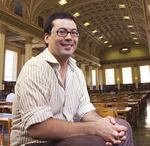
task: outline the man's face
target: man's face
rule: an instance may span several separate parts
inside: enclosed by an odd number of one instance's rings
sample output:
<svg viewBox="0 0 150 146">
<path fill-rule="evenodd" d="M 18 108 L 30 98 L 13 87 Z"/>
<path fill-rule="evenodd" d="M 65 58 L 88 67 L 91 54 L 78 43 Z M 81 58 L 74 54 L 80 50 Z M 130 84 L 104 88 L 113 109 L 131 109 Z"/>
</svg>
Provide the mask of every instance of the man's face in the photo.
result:
<svg viewBox="0 0 150 146">
<path fill-rule="evenodd" d="M 73 20 L 65 19 L 57 19 L 53 21 L 53 27 L 50 35 L 45 35 L 45 42 L 48 43 L 48 47 L 52 54 L 57 57 L 68 57 L 72 55 L 76 49 L 77 48 L 78 40 L 78 36 L 71 35 L 76 32 L 77 32 L 77 27 L 74 21 Z M 71 34 L 72 33 L 67 33 L 66 37 L 65 35 L 61 36 L 66 32 L 74 32 Z"/>
</svg>

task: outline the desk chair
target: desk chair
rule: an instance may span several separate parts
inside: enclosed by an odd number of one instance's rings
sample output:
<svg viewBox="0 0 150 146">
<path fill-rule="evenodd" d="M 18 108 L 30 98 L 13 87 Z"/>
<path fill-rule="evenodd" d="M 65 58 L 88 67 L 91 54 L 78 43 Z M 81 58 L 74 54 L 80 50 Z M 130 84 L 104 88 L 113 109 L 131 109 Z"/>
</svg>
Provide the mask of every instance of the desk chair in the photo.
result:
<svg viewBox="0 0 150 146">
<path fill-rule="evenodd" d="M 7 146 L 10 146 L 10 140 L 11 128 L 13 115 L 12 114 L 4 113 L 0 113 L 0 123 L 2 126 L 2 133 L 0 135 L 0 142 L 3 143 L 4 143 L 4 130 L 6 129 L 8 132 L 8 139 Z"/>
<path fill-rule="evenodd" d="M 0 146 L 4 146 L 4 134 L 1 130 L 0 137 Z"/>
<path fill-rule="evenodd" d="M 106 108 L 100 108 L 96 110 L 99 115 L 103 117 L 109 116 L 116 117 L 114 118 L 118 117 L 118 115 L 116 111 L 112 109 Z"/>
</svg>

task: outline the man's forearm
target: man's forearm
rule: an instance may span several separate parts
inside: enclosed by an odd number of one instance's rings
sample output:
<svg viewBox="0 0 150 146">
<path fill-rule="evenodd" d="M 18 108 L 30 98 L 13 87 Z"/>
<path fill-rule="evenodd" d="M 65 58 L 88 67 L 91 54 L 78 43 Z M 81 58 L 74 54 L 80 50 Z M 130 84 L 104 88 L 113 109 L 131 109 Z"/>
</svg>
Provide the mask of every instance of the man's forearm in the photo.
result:
<svg viewBox="0 0 150 146">
<path fill-rule="evenodd" d="M 91 111 L 87 113 L 86 113 L 81 120 L 81 121 L 86 122 L 90 122 L 98 120 L 102 118 L 102 117 L 98 115 L 95 111 Z"/>
<path fill-rule="evenodd" d="M 32 126 L 28 129 L 28 133 L 30 137 L 38 139 L 52 140 L 57 139 L 62 139 L 74 136 L 81 135 L 92 134 L 92 123 L 90 122 L 79 122 L 73 123 L 75 122 L 69 122 L 61 120 L 53 119 L 52 118 L 43 122 Z"/>
<path fill-rule="evenodd" d="M 41 123 L 33 125 L 28 129 L 28 133 L 29 137 L 31 137 L 35 139 L 48 140 L 59 140 L 74 136 L 81 135 L 96 135 L 101 137 L 107 142 L 109 142 L 113 144 L 120 144 L 122 140 L 122 137 L 124 137 L 124 133 L 126 132 L 127 128 L 118 124 L 113 124 L 111 123 L 109 118 L 102 118 L 95 113 L 94 112 L 95 116 L 91 113 L 87 113 L 82 120 L 86 122 L 70 122 L 56 119 L 49 119 Z M 118 139 L 118 134 L 119 136 L 120 132 L 123 132 L 123 134 L 121 134 L 121 138 Z M 87 122 L 85 121 L 87 120 L 90 122 Z M 96 118 L 95 120 L 93 118 L 95 117 Z M 92 122 L 92 119 L 95 121 Z"/>
<path fill-rule="evenodd" d="M 91 122 L 96 121 L 102 118 L 100 115 L 98 115 L 95 111 L 91 111 L 87 113 L 86 113 L 81 120 L 81 121 L 86 122 Z M 111 124 L 114 124 L 112 125 L 116 124 L 116 121 L 114 117 L 109 116 L 105 117 L 108 118 Z"/>
</svg>

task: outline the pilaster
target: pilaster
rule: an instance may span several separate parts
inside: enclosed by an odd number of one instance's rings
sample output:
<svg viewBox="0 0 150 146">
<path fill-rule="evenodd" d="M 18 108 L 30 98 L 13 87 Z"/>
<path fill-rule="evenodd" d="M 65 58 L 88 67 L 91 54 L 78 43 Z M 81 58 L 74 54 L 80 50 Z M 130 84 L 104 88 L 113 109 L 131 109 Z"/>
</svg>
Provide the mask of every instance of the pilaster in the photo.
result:
<svg viewBox="0 0 150 146">
<path fill-rule="evenodd" d="M 4 67 L 5 53 L 5 43 L 6 31 L 6 27 L 4 25 L 0 24 L 0 90 L 3 90 L 4 86 L 3 85 L 4 71 Z"/>
<path fill-rule="evenodd" d="M 29 60 L 32 56 L 32 38 L 31 37 L 27 37 L 26 39 L 25 50 L 25 62 Z"/>
</svg>

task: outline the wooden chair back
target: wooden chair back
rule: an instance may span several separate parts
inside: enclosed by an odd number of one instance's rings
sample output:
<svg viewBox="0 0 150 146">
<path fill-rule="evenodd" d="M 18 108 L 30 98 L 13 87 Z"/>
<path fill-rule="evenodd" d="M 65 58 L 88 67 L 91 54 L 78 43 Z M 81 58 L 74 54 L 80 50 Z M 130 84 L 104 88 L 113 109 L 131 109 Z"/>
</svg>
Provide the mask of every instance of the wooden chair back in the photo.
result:
<svg viewBox="0 0 150 146">
<path fill-rule="evenodd" d="M 99 108 L 97 111 L 98 114 L 103 117 L 110 116 L 114 117 L 118 117 L 117 112 L 115 110 L 108 108 Z"/>
<path fill-rule="evenodd" d="M 112 105 L 114 107 L 128 107 L 128 103 L 126 102 L 113 102 Z"/>
<path fill-rule="evenodd" d="M 0 146 L 4 146 L 4 135 L 3 131 L 1 131 L 0 136 Z"/>
</svg>

